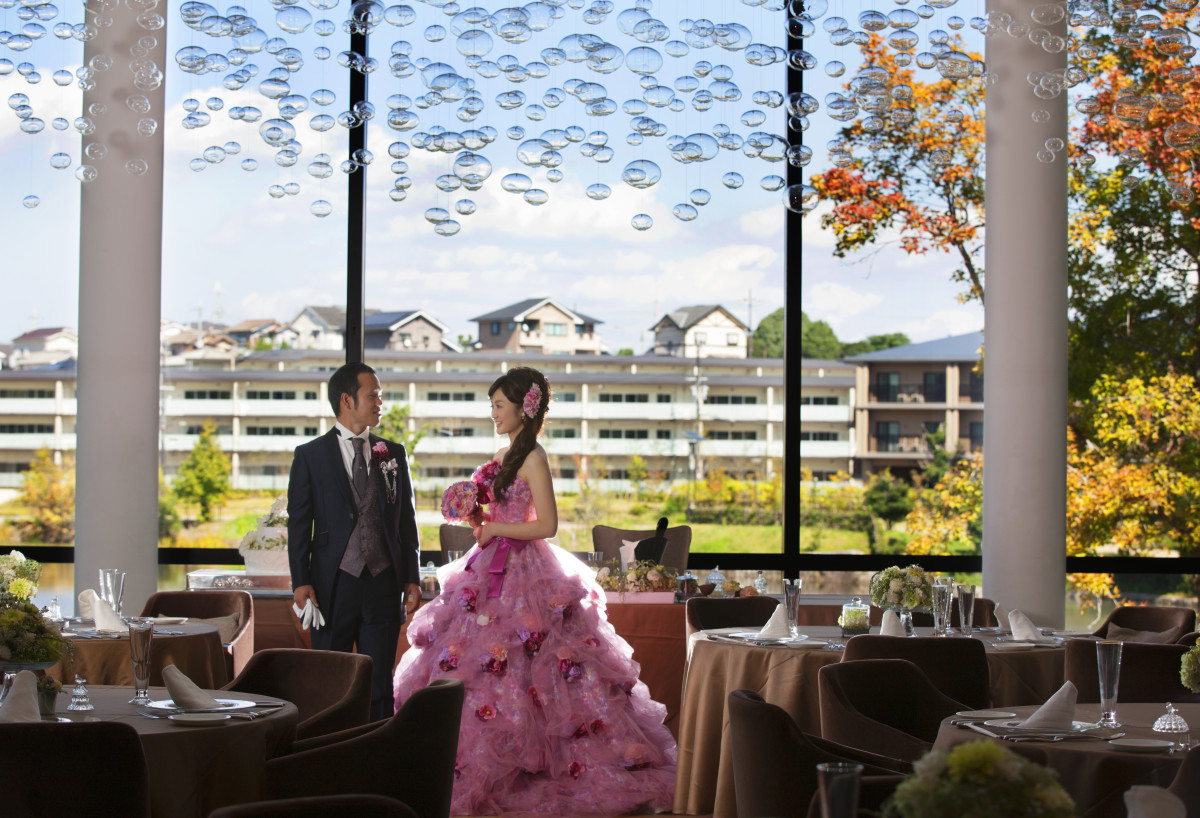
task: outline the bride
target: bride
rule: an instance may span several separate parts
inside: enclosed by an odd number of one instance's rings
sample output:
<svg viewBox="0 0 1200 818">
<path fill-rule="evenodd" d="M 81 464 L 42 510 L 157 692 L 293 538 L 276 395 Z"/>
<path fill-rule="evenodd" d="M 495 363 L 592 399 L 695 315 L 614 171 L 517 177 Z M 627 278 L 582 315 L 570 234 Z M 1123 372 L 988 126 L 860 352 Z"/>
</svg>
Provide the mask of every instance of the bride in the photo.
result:
<svg viewBox="0 0 1200 818">
<path fill-rule="evenodd" d="M 495 381 L 489 390 L 496 433 L 509 436 L 510 444 L 477 471 L 471 482 L 453 485 L 443 500 L 443 512 L 470 520 L 478 545 L 442 572 L 443 591 L 412 618 L 407 635 L 412 648 L 405 652 L 394 676 L 397 709 L 416 690 L 443 676 L 462 679 L 466 690 L 455 775 L 452 815 L 521 813 L 614 815 L 672 809 L 676 760 L 675 742 L 663 724 L 666 707 L 651 700 L 629 646 L 606 620 L 604 598 L 589 569 L 573 555 L 545 541 L 557 533 L 557 510 L 546 451 L 535 441 L 543 425 L 551 390 L 540 371 L 517 366 Z"/>
</svg>

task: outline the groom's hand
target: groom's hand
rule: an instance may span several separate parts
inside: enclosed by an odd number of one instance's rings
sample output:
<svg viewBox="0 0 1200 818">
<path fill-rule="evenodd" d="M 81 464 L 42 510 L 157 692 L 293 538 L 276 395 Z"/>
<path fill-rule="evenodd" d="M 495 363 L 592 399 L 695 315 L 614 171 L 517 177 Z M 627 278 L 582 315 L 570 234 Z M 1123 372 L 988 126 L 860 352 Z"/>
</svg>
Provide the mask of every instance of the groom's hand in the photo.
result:
<svg viewBox="0 0 1200 818">
<path fill-rule="evenodd" d="M 294 591 L 294 604 L 301 609 L 305 607 L 307 600 L 311 599 L 314 608 L 318 607 L 314 589 L 312 585 L 304 585 L 297 587 Z"/>
<path fill-rule="evenodd" d="M 407 583 L 405 586 L 405 608 L 408 615 L 414 614 L 420 606 L 422 598 L 421 586 L 417 583 Z"/>
</svg>

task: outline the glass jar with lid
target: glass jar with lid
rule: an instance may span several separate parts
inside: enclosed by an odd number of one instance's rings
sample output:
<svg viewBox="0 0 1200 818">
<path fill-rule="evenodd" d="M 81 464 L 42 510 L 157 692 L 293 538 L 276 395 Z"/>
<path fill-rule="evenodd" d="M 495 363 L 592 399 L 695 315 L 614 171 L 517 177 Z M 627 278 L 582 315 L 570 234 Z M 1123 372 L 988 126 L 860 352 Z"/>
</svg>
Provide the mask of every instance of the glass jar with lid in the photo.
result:
<svg viewBox="0 0 1200 818">
<path fill-rule="evenodd" d="M 861 597 L 855 596 L 851 601 L 842 606 L 842 613 L 839 619 L 843 638 L 848 638 L 857 635 L 869 633 L 869 606 L 862 602 Z"/>
</svg>

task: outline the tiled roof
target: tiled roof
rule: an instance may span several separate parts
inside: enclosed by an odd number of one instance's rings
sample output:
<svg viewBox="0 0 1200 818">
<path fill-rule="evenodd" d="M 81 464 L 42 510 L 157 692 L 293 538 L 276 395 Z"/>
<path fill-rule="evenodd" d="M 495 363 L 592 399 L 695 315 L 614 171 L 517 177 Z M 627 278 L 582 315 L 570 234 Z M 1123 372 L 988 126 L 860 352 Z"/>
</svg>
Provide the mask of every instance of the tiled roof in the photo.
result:
<svg viewBox="0 0 1200 818">
<path fill-rule="evenodd" d="M 846 358 L 846 362 L 863 363 L 894 362 L 975 362 L 980 359 L 984 338 L 984 332 L 974 332 L 931 341 L 909 344 L 870 352 Z"/>
<path fill-rule="evenodd" d="M 12 340 L 14 343 L 45 338 L 64 332 L 69 331 L 70 327 L 52 327 L 48 328 L 41 328 L 30 331 Z"/>
<path fill-rule="evenodd" d="M 551 304 L 561 310 L 577 319 L 581 323 L 599 324 L 604 322 L 568 308 L 551 298 L 544 297 L 524 300 L 484 315 L 469 319 L 473 322 L 484 322 L 514 320 L 521 318 L 530 311 L 544 304 Z"/>
</svg>

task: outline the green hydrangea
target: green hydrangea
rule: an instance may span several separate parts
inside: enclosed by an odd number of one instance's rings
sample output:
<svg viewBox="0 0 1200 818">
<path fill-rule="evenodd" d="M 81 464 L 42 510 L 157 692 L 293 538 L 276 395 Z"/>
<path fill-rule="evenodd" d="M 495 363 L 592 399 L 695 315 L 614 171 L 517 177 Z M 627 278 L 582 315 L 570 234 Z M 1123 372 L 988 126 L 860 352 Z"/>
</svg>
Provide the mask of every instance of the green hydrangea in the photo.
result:
<svg viewBox="0 0 1200 818">
<path fill-rule="evenodd" d="M 1194 645 L 1182 656 L 1180 675 L 1181 683 L 1194 693 L 1200 693 L 1200 645 Z"/>
</svg>

